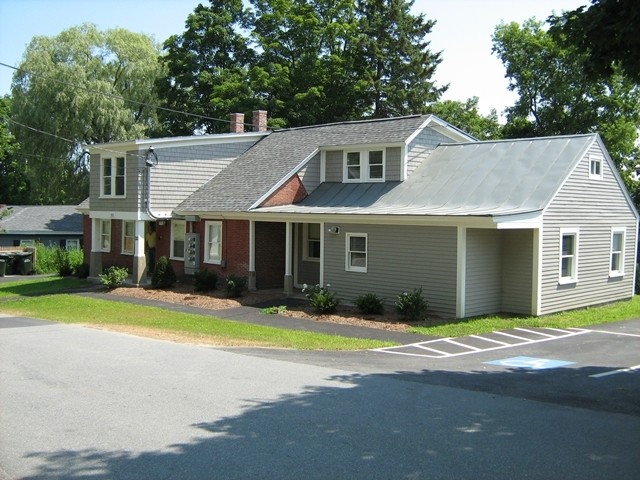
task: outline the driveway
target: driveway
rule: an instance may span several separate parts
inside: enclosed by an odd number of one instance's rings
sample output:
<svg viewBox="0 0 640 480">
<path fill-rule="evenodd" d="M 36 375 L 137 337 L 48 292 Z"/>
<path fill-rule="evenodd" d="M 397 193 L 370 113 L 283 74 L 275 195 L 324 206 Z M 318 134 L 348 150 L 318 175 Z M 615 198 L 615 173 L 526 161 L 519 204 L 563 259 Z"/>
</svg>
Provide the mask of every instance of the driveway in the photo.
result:
<svg viewBox="0 0 640 480">
<path fill-rule="evenodd" d="M 375 352 L 345 353 L 342 357 L 323 353 L 278 351 L 281 359 L 237 349 L 226 350 L 154 340 L 72 325 L 62 325 L 0 316 L 0 472 L 9 478 L 173 479 L 234 478 L 472 479 L 555 478 L 572 479 L 637 478 L 640 471 L 640 420 L 638 416 L 544 402 L 457 386 L 415 381 L 427 371 L 464 372 L 462 365 L 421 365 L 396 355 Z M 511 371 L 499 372 L 502 367 L 486 365 L 496 377 L 507 378 Z M 371 358 L 382 363 L 364 368 L 356 368 Z M 379 367 L 395 362 L 397 369 Z"/>
</svg>

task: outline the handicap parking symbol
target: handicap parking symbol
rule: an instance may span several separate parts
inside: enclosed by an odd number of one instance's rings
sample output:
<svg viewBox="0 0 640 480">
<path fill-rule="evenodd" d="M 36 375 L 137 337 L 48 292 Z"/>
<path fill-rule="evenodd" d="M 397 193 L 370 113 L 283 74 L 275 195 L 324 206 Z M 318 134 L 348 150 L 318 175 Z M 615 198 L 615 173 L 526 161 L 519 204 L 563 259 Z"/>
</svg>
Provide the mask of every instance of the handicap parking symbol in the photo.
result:
<svg viewBox="0 0 640 480">
<path fill-rule="evenodd" d="M 563 367 L 564 366 L 575 364 L 575 362 L 549 359 L 521 356 L 504 359 L 491 361 L 489 362 L 483 362 L 486 364 L 499 366 L 537 370 Z"/>
</svg>

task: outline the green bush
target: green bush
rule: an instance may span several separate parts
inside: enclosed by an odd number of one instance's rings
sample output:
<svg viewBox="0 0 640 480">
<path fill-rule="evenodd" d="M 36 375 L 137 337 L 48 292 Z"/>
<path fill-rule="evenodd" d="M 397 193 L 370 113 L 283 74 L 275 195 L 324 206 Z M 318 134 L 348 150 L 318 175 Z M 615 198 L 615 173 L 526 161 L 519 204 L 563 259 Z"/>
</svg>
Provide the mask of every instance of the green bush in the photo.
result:
<svg viewBox="0 0 640 480">
<path fill-rule="evenodd" d="M 242 277 L 234 275 L 229 275 L 226 279 L 225 283 L 226 295 L 229 298 L 233 298 L 240 297 L 247 287 L 248 281 L 247 277 Z"/>
<path fill-rule="evenodd" d="M 128 276 L 128 270 L 124 267 L 110 266 L 104 270 L 104 273 L 99 275 L 99 277 L 103 285 L 104 285 L 109 289 L 113 289 L 119 287 L 124 281 Z"/>
<path fill-rule="evenodd" d="M 169 288 L 174 285 L 177 280 L 177 277 L 173 268 L 169 260 L 166 256 L 162 256 L 157 260 L 152 277 L 152 286 L 155 288 L 162 289 Z"/>
<path fill-rule="evenodd" d="M 82 264 L 84 260 L 83 250 L 68 250 L 55 246 L 46 246 L 41 243 L 36 243 L 36 259 L 34 267 L 36 274 L 47 274 L 56 273 L 61 276 L 67 276 L 72 275 L 76 267 Z"/>
<path fill-rule="evenodd" d="M 359 311 L 363 314 L 382 314 L 384 310 L 384 303 L 383 299 L 374 294 L 370 293 L 358 297 L 354 300 Z"/>
<path fill-rule="evenodd" d="M 284 314 L 288 311 L 286 305 L 279 305 L 281 306 L 276 306 L 266 307 L 262 309 L 261 308 L 261 313 L 267 315 Z"/>
<path fill-rule="evenodd" d="M 203 292 L 214 290 L 216 289 L 218 279 L 217 275 L 213 270 L 199 270 L 194 273 L 194 280 L 195 290 Z"/>
<path fill-rule="evenodd" d="M 309 300 L 311 305 L 318 313 L 322 314 L 333 313 L 339 304 L 339 299 L 335 298 L 336 293 L 329 290 L 330 285 L 328 283 L 326 287 L 318 285 L 311 286 L 304 284 L 302 291 Z"/>
<path fill-rule="evenodd" d="M 406 319 L 411 321 L 415 321 L 424 319 L 428 305 L 427 301 L 422 297 L 422 287 L 418 288 L 409 293 L 404 292 L 397 297 L 396 308 L 400 315 Z"/>
</svg>

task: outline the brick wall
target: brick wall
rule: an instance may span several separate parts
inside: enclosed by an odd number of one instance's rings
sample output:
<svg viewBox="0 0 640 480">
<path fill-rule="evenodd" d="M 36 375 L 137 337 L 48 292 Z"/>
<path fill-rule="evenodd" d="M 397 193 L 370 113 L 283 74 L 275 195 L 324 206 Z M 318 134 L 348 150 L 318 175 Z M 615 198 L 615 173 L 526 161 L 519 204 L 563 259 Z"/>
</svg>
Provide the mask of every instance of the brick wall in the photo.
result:
<svg viewBox="0 0 640 480">
<path fill-rule="evenodd" d="M 299 202 L 307 196 L 307 192 L 299 176 L 296 174 L 290 179 L 279 189 L 275 192 L 260 205 L 262 207 L 266 207 L 284 205 L 288 205 Z"/>
</svg>

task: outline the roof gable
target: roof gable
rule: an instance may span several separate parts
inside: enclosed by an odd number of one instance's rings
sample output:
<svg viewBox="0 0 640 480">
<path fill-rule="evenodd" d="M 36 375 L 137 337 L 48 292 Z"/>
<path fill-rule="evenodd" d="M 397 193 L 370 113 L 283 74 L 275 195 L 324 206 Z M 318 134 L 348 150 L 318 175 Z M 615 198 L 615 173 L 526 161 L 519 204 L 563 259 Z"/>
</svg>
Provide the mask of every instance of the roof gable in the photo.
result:
<svg viewBox="0 0 640 480">
<path fill-rule="evenodd" d="M 246 152 L 231 163 L 228 167 L 184 201 L 174 211 L 179 214 L 233 211 L 246 211 L 263 200 L 299 170 L 304 164 L 318 149 L 354 145 L 404 144 L 418 131 L 428 126 L 429 121 L 436 117 L 428 115 L 417 115 L 407 117 L 351 122 L 278 130 L 263 138 Z M 460 131 L 451 127 L 451 139 L 460 138 Z M 437 125 L 442 129 L 449 125 L 440 120 Z"/>
</svg>

